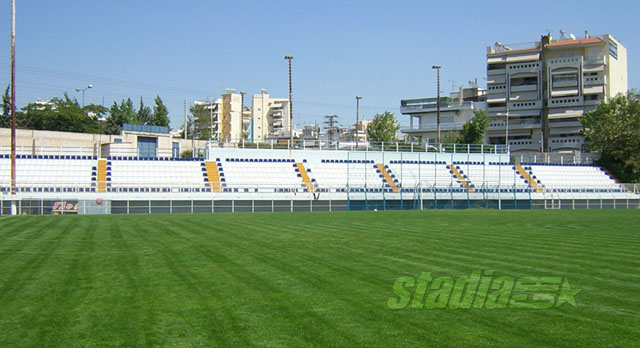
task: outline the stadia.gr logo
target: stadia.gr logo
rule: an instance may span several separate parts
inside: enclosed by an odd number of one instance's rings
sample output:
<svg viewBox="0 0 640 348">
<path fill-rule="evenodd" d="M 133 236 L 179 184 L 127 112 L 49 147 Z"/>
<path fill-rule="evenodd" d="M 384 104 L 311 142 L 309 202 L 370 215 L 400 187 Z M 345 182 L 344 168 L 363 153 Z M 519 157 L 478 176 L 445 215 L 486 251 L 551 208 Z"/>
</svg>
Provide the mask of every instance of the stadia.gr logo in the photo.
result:
<svg viewBox="0 0 640 348">
<path fill-rule="evenodd" d="M 474 270 L 468 278 L 462 277 L 455 279 L 449 276 L 433 277 L 432 272 L 422 272 L 417 279 L 407 276 L 397 278 L 393 286 L 394 296 L 390 297 L 387 304 L 389 309 L 403 309 L 410 305 L 410 308 L 443 309 L 503 309 L 507 308 L 530 309 L 544 309 L 557 308 L 566 303 L 577 307 L 575 297 L 581 290 L 571 288 L 566 277 L 549 276 L 537 277 L 521 277 L 517 278 L 505 275 L 494 276 L 494 270 Z"/>
</svg>

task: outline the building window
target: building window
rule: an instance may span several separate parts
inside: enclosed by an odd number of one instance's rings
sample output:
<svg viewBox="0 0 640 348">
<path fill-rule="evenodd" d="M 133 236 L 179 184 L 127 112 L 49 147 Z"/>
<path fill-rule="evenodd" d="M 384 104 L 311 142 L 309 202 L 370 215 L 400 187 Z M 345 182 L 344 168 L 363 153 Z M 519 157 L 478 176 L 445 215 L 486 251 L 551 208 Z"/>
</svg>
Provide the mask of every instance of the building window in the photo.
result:
<svg viewBox="0 0 640 348">
<path fill-rule="evenodd" d="M 617 44 L 613 40 L 609 39 L 609 53 L 611 56 L 612 57 L 617 60 L 618 47 Z"/>
</svg>

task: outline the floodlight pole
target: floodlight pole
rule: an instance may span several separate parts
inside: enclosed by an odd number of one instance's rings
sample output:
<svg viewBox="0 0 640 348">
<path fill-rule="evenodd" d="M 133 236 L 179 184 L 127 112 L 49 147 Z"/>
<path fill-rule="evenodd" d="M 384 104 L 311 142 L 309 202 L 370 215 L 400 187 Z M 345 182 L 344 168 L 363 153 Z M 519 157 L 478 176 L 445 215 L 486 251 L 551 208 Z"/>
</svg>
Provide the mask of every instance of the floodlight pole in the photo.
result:
<svg viewBox="0 0 640 348">
<path fill-rule="evenodd" d="M 293 56 L 288 56 L 288 55 L 283 58 L 287 60 L 288 60 L 288 65 L 289 87 L 289 113 L 290 113 L 289 117 L 290 142 L 289 147 L 291 153 L 291 147 L 293 147 L 293 117 L 292 94 L 292 62 Z"/>
<path fill-rule="evenodd" d="M 433 65 L 432 68 L 437 70 L 437 141 L 440 148 L 441 141 L 440 120 L 440 72 L 441 66 L 439 65 Z"/>
<path fill-rule="evenodd" d="M 358 144 L 358 132 L 359 112 L 359 103 L 362 98 L 362 96 L 356 96 L 356 115 L 355 134 L 355 148 L 357 152 Z"/>
<path fill-rule="evenodd" d="M 12 1 L 11 47 L 11 184 L 10 191 L 11 195 L 16 195 L 16 123 L 16 113 L 15 106 L 16 102 L 15 89 L 15 23 L 15 15 L 16 11 L 15 4 L 15 0 Z"/>
</svg>

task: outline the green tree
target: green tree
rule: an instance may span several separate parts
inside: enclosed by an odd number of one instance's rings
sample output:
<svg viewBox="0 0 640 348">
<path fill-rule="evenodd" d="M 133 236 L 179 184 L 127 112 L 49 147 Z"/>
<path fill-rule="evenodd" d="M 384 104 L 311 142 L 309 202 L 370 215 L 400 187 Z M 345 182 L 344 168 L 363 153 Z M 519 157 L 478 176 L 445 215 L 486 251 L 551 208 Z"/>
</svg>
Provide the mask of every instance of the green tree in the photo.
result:
<svg viewBox="0 0 640 348">
<path fill-rule="evenodd" d="M 640 182 L 640 95 L 636 92 L 630 92 L 626 95 L 620 94 L 609 101 L 601 104 L 594 110 L 585 114 L 581 119 L 585 141 L 585 150 L 599 152 L 601 157 L 598 163 L 623 182 Z"/>
<path fill-rule="evenodd" d="M 126 123 L 131 124 L 136 123 L 137 118 L 135 109 L 132 102 L 130 98 L 125 101 L 124 99 L 118 106 L 118 103 L 114 101 L 113 105 L 109 108 L 109 115 L 107 118 L 106 123 L 105 130 L 107 134 L 119 134 L 122 128 L 122 125 Z"/>
<path fill-rule="evenodd" d="M 447 132 L 443 132 L 442 137 L 442 143 L 448 144 L 461 143 L 461 141 L 462 137 L 455 131 L 449 131 Z"/>
<path fill-rule="evenodd" d="M 189 116 L 187 120 L 187 122 L 186 127 L 185 127 L 184 123 L 182 129 L 177 137 L 183 139 L 185 138 L 184 133 L 186 128 L 187 136 L 186 139 L 192 139 L 193 133 L 193 120 L 191 116 Z"/>
<path fill-rule="evenodd" d="M 169 127 L 168 110 L 164 104 L 160 96 L 156 96 L 155 101 L 155 105 L 153 108 L 153 113 L 152 118 L 153 120 L 152 125 L 158 126 Z"/>
<path fill-rule="evenodd" d="M 482 110 L 476 110 L 473 117 L 469 121 L 464 124 L 459 138 L 458 139 L 457 143 L 470 144 L 480 144 L 484 142 L 484 137 L 489 125 L 489 118 L 486 112 Z"/>
<path fill-rule="evenodd" d="M 153 116 L 149 107 L 144 105 L 142 96 L 141 98 L 140 96 L 140 105 L 138 110 L 136 114 L 136 118 L 137 124 L 145 125 L 149 125 L 153 124 Z"/>
<path fill-rule="evenodd" d="M 89 115 L 79 104 L 75 98 L 70 98 L 66 92 L 62 98 L 53 98 L 51 101 L 31 103 L 22 108 L 24 115 L 21 126 L 29 129 L 58 131 L 67 132 L 100 133 L 102 130 L 97 120 Z M 86 110 L 98 108 L 94 106 L 89 106 Z"/>
<path fill-rule="evenodd" d="M 210 123 L 210 110 L 208 110 L 206 105 L 201 104 L 197 104 L 190 107 L 190 112 L 193 116 L 193 120 L 195 128 L 194 132 L 197 139 L 209 139 L 210 129 L 211 128 Z M 216 130 L 217 125 L 214 124 L 214 133 Z"/>
<path fill-rule="evenodd" d="M 7 128 L 11 127 L 11 98 L 9 93 L 10 87 L 8 85 L 2 97 L 2 112 L 0 115 L 0 128 Z"/>
<path fill-rule="evenodd" d="M 377 142 L 393 142 L 396 138 L 396 133 L 400 128 L 395 117 L 393 113 L 386 111 L 381 114 L 376 114 L 374 118 L 371 123 L 367 127 L 368 137 L 370 141 Z"/>
</svg>

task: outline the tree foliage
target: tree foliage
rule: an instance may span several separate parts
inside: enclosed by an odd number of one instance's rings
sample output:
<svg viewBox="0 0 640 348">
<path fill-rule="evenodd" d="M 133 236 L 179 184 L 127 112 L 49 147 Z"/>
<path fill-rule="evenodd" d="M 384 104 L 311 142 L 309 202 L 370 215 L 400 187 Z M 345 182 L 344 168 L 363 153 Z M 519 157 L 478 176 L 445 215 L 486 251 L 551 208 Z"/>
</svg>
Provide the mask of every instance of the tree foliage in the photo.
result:
<svg viewBox="0 0 640 348">
<path fill-rule="evenodd" d="M 473 117 L 467 122 L 463 126 L 463 128 L 459 137 L 457 143 L 470 144 L 480 144 L 484 142 L 484 137 L 489 125 L 489 118 L 486 112 L 482 110 L 476 110 Z"/>
<path fill-rule="evenodd" d="M 184 123 L 182 129 L 179 133 L 178 138 L 184 139 L 185 137 L 185 130 L 187 133 L 186 139 L 192 139 L 193 135 L 193 120 L 191 116 L 189 116 L 187 120 L 187 124 L 185 126 Z"/>
<path fill-rule="evenodd" d="M 11 100 L 9 92 L 10 86 L 7 86 L 6 90 L 2 97 L 2 112 L 0 115 L 0 128 L 7 128 L 11 127 Z"/>
<path fill-rule="evenodd" d="M 22 108 L 23 113 L 20 117 L 19 124 L 20 128 L 69 132 L 94 133 L 102 133 L 101 125 L 92 117 L 88 114 L 87 110 L 92 110 L 101 111 L 101 106 L 87 105 L 83 109 L 75 98 L 70 98 L 66 92 L 62 98 L 53 98 L 52 101 L 31 103 Z"/>
<path fill-rule="evenodd" d="M 623 182 L 640 182 L 640 95 L 636 92 L 630 92 L 626 95 L 619 94 L 608 102 L 600 104 L 595 110 L 587 113 L 581 119 L 585 141 L 585 150 L 602 153 L 598 164 L 602 166 Z"/>
<path fill-rule="evenodd" d="M 210 111 L 206 105 L 201 104 L 197 104 L 190 107 L 190 112 L 193 116 L 193 120 L 195 127 L 195 138 L 203 140 L 209 139 L 211 126 L 211 122 Z M 217 130 L 217 126 L 215 123 L 213 126 L 215 133 Z"/>
<path fill-rule="evenodd" d="M 137 123 L 137 114 L 135 110 L 132 102 L 130 98 L 126 100 L 122 100 L 120 104 L 114 101 L 112 105 L 109 110 L 109 116 L 107 117 L 105 130 L 107 134 L 117 134 L 122 130 L 122 125 L 126 123 L 131 124 Z"/>
<path fill-rule="evenodd" d="M 158 126 L 168 127 L 169 125 L 168 110 L 164 104 L 160 96 L 156 96 L 155 101 L 155 105 L 153 109 L 152 122 L 153 125 Z"/>
<path fill-rule="evenodd" d="M 380 114 L 376 114 L 373 120 L 367 127 L 369 141 L 378 142 L 391 142 L 396 140 L 396 133 L 400 128 L 395 117 L 393 113 L 386 111 Z"/>
<path fill-rule="evenodd" d="M 155 99 L 155 105 L 152 109 L 144 104 L 141 96 L 140 107 L 136 110 L 130 98 L 117 102 L 107 109 L 101 105 L 89 104 L 83 107 L 79 105 L 78 101 L 65 93 L 62 98 L 54 98 L 48 101 L 39 101 L 28 104 L 16 113 L 17 128 L 25 129 L 104 134 L 118 134 L 121 130 L 124 123 L 147 125 L 169 126 L 168 110 L 159 95 Z M 0 115 L 0 127 L 10 127 L 11 117 L 10 113 L 11 103 L 8 86 L 2 97 L 2 109 Z"/>
<path fill-rule="evenodd" d="M 149 125 L 153 124 L 153 119 L 151 110 L 152 109 L 147 106 L 144 105 L 143 99 L 144 98 L 140 97 L 140 105 L 138 110 L 136 114 L 136 123 L 138 124 L 145 125 Z"/>
</svg>

